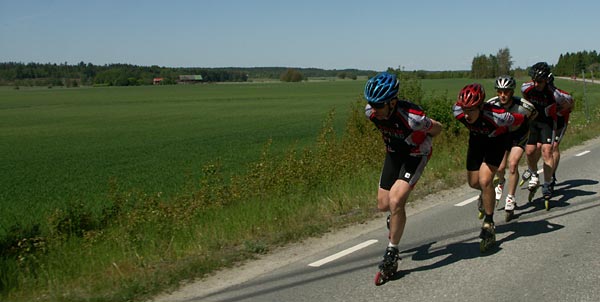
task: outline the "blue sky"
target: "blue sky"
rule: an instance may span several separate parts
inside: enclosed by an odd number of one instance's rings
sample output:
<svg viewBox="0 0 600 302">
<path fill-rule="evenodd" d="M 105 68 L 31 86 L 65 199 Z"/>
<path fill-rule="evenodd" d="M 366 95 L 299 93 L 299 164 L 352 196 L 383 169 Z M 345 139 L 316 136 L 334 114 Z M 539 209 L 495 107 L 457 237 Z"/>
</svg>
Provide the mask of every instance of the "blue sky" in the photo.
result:
<svg viewBox="0 0 600 302">
<path fill-rule="evenodd" d="M 379 70 L 402 67 L 407 70 L 457 70 L 470 69 L 472 59 L 478 55 L 494 55 L 502 48 L 509 48 L 515 67 L 526 67 L 542 60 L 554 65 L 561 53 L 600 50 L 600 0 L 545 1 L 521 0 L 473 1 L 329 0 L 196 0 L 162 1 L 106 0 L 101 1 L 75 0 L 0 0 L 0 62 L 77 63 L 81 62 L 97 64 L 124 63 L 147 66 L 154 65 L 170 67 L 311 67 L 329 69 L 353 68 Z"/>
</svg>

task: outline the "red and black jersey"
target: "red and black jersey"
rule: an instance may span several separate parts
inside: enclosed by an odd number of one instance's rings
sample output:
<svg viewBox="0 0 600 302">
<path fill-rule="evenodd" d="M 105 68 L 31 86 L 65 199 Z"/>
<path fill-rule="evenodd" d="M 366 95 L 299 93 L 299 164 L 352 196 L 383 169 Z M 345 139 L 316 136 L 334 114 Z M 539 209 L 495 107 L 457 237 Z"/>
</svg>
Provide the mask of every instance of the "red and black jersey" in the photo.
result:
<svg viewBox="0 0 600 302">
<path fill-rule="evenodd" d="M 538 113 L 537 118 L 536 116 L 535 121 L 551 124 L 556 119 L 556 115 L 557 105 L 556 96 L 560 96 L 561 92 L 556 89 L 552 89 L 550 85 L 546 85 L 542 91 L 535 89 L 535 83 L 531 81 L 522 84 L 521 90 L 523 97 L 534 105 Z M 555 95 L 555 91 L 557 91 L 557 95 Z"/>
<path fill-rule="evenodd" d="M 399 100 L 390 117 L 386 120 L 378 120 L 375 115 L 370 105 L 365 106 L 365 113 L 367 118 L 372 121 L 381 133 L 387 149 L 387 152 L 405 154 L 413 156 L 420 156 L 430 154 L 432 147 L 432 138 L 425 133 L 432 128 L 433 124 L 432 120 L 426 116 L 421 107 L 409 101 Z"/>
<path fill-rule="evenodd" d="M 463 123 L 468 128 L 472 135 L 495 137 L 508 132 L 509 126 L 519 126 L 524 120 L 524 115 L 517 113 L 510 113 L 503 108 L 489 103 L 483 103 L 481 109 L 478 119 L 472 124 L 467 122 L 462 108 L 456 104 L 453 105 L 453 113 L 456 119 Z"/>
</svg>

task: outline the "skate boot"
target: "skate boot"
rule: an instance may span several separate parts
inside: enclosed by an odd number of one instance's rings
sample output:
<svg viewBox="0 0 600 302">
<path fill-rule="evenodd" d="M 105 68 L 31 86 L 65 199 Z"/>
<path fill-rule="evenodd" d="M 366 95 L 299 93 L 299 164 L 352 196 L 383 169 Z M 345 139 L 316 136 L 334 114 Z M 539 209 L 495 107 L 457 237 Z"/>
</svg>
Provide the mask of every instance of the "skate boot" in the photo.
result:
<svg viewBox="0 0 600 302">
<path fill-rule="evenodd" d="M 529 181 L 528 186 L 529 193 L 528 197 L 528 201 L 531 202 L 536 193 L 539 186 L 539 177 L 537 173 L 532 173 L 532 174 Z"/>
<path fill-rule="evenodd" d="M 550 210 L 550 200 L 552 196 L 553 191 L 550 183 L 544 183 L 542 187 L 542 193 L 544 200 L 545 208 L 546 210 Z"/>
<path fill-rule="evenodd" d="M 498 181 L 497 185 L 495 187 L 495 192 L 496 208 L 498 205 L 499 201 L 501 198 L 503 193 L 503 189 L 505 182 L 505 180 L 501 181 Z"/>
<path fill-rule="evenodd" d="M 391 214 L 388 214 L 386 221 L 386 225 L 388 230 L 388 241 L 391 237 L 390 226 Z"/>
<path fill-rule="evenodd" d="M 519 184 L 519 186 L 521 186 L 527 181 L 531 178 L 532 174 L 532 171 L 528 168 L 522 173 L 521 178 L 521 180 Z"/>
<path fill-rule="evenodd" d="M 481 231 L 479 237 L 481 238 L 480 247 L 480 252 L 483 253 L 489 250 L 494 246 L 495 242 L 495 228 L 494 223 L 486 222 L 484 222 L 482 226 Z"/>
<path fill-rule="evenodd" d="M 498 176 L 496 174 L 493 179 L 493 186 L 496 186 L 499 182 L 500 181 Z"/>
<path fill-rule="evenodd" d="M 557 180 L 555 176 L 555 174 L 553 174 L 552 177 L 550 185 L 552 192 L 554 191 L 554 188 L 556 184 Z"/>
<path fill-rule="evenodd" d="M 514 218 L 514 210 L 516 206 L 516 201 L 514 196 L 509 194 L 510 195 L 507 195 L 505 203 L 505 221 L 508 222 Z"/>
<path fill-rule="evenodd" d="M 482 200 L 482 196 L 481 193 L 478 197 L 478 205 L 477 203 L 478 211 L 478 219 L 483 219 L 485 213 L 484 212 L 483 204 Z"/>
<path fill-rule="evenodd" d="M 393 247 L 387 247 L 386 252 L 383 257 L 382 262 L 378 265 L 379 270 L 375 277 L 375 285 L 379 286 L 386 282 L 396 273 L 398 265 L 398 261 L 400 260 L 399 253 L 398 249 Z"/>
</svg>

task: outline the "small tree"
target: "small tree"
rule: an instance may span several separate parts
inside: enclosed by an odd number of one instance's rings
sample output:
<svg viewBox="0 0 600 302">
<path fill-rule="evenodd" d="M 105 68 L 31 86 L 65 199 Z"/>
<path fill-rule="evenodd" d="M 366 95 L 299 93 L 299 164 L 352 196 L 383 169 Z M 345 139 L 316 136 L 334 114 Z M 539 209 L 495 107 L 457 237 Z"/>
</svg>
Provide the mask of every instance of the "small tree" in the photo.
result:
<svg viewBox="0 0 600 302">
<path fill-rule="evenodd" d="M 298 71 L 299 70 L 289 68 L 280 76 L 280 80 L 286 82 L 299 82 L 303 80 L 304 78 L 303 74 Z"/>
</svg>

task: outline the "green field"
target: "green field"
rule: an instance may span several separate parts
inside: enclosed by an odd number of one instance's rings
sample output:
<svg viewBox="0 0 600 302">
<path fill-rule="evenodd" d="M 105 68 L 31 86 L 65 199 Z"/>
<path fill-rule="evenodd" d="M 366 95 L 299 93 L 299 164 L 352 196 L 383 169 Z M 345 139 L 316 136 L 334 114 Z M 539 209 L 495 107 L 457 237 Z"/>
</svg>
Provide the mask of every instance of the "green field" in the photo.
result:
<svg viewBox="0 0 600 302">
<path fill-rule="evenodd" d="M 274 150 L 282 150 L 292 145 L 302 146 L 313 142 L 328 111 L 335 108 L 339 121 L 343 121 L 348 112 L 349 105 L 359 97 L 364 83 L 357 81 L 339 81 L 289 84 L 279 83 L 155 86 L 120 88 L 116 87 L 63 89 L 0 89 L 0 117 L 1 171 L 0 204 L 3 209 L 2 221 L 37 219 L 49 209 L 73 201 L 82 201 L 87 204 L 101 203 L 107 196 L 110 181 L 127 190 L 141 190 L 148 193 L 161 192 L 168 195 L 176 193 L 186 182 L 197 180 L 202 166 L 213 161 L 219 161 L 226 172 L 237 173 L 246 168 L 246 164 L 257 159 L 263 146 L 272 138 Z"/>
<path fill-rule="evenodd" d="M 112 185 L 124 190 L 138 190 L 152 194 L 159 192 L 167 196 L 177 194 L 186 183 L 195 181 L 200 175 L 202 166 L 217 161 L 225 172 L 233 174 L 243 172 L 247 163 L 258 159 L 262 147 L 272 138 L 275 152 L 281 152 L 293 146 L 300 147 L 312 144 L 329 110 L 336 109 L 336 127 L 342 127 L 350 106 L 362 94 L 364 80 L 356 81 L 328 81 L 293 83 L 262 83 L 54 89 L 39 88 L 14 90 L 8 87 L 0 88 L 0 180 L 0 202 L 3 212 L 0 222 L 0 234 L 15 221 L 30 222 L 37 221 L 50 210 L 70 202 L 82 202 L 88 205 L 103 204 Z M 425 98 L 442 95 L 452 100 L 461 87 L 474 80 L 462 79 L 422 80 Z M 582 84 L 569 81 L 560 81 L 561 87 L 580 96 L 582 92 Z M 491 98 L 493 92 L 493 79 L 482 80 Z"/>
<path fill-rule="evenodd" d="M 43 295 L 42 301 L 124 301 L 139 300 L 179 284 L 182 279 L 195 278 L 269 250 L 273 246 L 320 234 L 336 227 L 375 216 L 375 185 L 380 169 L 383 147 L 378 134 L 363 116 L 361 96 L 364 82 L 347 80 L 292 83 L 264 83 L 53 89 L 40 88 L 20 89 L 0 88 L 0 207 L 0 246 L 8 253 L 0 258 L 0 297 L 5 294 L 9 301 L 27 301 Z M 466 137 L 447 131 L 434 139 L 435 152 L 414 194 L 418 196 L 463 182 Z M 564 144 L 565 148 L 598 135 L 600 115 L 600 85 L 587 85 L 585 97 L 590 109 L 583 102 L 583 84 L 557 79 L 558 86 L 573 94 L 577 103 Z M 447 119 L 446 126 L 453 122 L 451 105 L 457 93 L 471 79 L 421 80 L 425 99 L 419 103 L 436 110 L 437 119 Z M 331 124 L 340 143 L 330 140 L 328 118 L 333 109 L 335 113 Z M 206 167 L 215 162 L 221 173 L 205 175 Z M 494 93 L 492 79 L 482 80 L 491 98 Z M 87 216 L 96 209 L 96 217 Z"/>
</svg>

